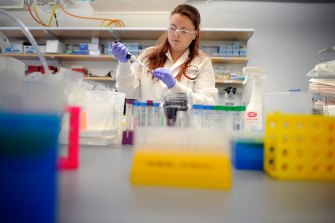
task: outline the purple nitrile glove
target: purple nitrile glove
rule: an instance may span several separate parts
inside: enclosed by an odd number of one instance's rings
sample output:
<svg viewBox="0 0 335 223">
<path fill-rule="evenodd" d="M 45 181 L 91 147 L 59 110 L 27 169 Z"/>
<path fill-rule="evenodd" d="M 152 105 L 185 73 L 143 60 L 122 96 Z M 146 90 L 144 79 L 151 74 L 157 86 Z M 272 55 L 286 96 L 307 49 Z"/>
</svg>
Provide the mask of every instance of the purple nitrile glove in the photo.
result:
<svg viewBox="0 0 335 223">
<path fill-rule="evenodd" d="M 173 87 L 176 83 L 176 79 L 174 77 L 171 70 L 164 68 L 158 68 L 154 70 L 153 69 L 152 73 L 155 77 L 161 80 L 168 88 L 169 89 Z"/>
<path fill-rule="evenodd" d="M 116 59 L 117 59 L 121 62 L 124 63 L 128 61 L 127 57 L 128 51 L 127 47 L 121 43 L 119 42 L 117 42 L 112 44 L 112 53 Z"/>
</svg>

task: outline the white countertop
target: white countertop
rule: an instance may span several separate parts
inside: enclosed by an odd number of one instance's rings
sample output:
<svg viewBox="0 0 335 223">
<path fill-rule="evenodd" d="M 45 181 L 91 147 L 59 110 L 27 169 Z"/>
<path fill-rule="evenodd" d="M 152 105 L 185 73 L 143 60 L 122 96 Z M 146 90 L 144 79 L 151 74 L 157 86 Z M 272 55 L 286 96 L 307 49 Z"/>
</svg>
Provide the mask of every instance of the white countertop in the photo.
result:
<svg viewBox="0 0 335 223">
<path fill-rule="evenodd" d="M 264 172 L 233 170 L 233 185 L 230 191 L 165 187 L 154 187 L 134 186 L 129 183 L 129 179 L 132 157 L 132 147 L 110 146 L 108 147 L 82 147 L 80 153 L 80 166 L 78 170 L 70 171 L 61 171 L 59 181 L 59 198 L 58 223 L 65 223 L 142 223 L 186 223 L 190 222 L 209 223 L 260 223 L 265 222 L 270 223 L 335 223 L 335 182 L 297 181 L 281 181 L 270 178 Z"/>
</svg>

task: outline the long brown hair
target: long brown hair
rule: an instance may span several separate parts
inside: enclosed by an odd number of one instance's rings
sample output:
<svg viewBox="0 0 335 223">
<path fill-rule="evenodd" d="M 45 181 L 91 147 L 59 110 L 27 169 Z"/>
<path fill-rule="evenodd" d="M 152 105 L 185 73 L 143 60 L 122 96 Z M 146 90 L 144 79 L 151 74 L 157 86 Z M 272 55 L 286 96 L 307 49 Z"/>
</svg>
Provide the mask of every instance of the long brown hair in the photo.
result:
<svg viewBox="0 0 335 223">
<path fill-rule="evenodd" d="M 200 30 L 200 24 L 201 20 L 199 11 L 194 7 L 190 5 L 186 4 L 181 4 L 174 9 L 171 13 L 170 17 L 175 14 L 179 14 L 188 17 L 192 22 L 197 32 L 196 38 L 192 41 L 189 47 L 190 54 L 189 55 L 176 77 L 179 82 L 181 78 L 185 73 L 187 68 L 195 56 L 199 55 L 199 48 L 200 36 L 199 38 Z M 157 47 L 150 53 L 146 56 L 148 59 L 148 66 L 153 70 L 160 67 L 163 67 L 167 59 L 166 54 L 168 52 L 169 48 L 168 36 L 166 32 L 158 39 L 157 43 Z"/>
</svg>

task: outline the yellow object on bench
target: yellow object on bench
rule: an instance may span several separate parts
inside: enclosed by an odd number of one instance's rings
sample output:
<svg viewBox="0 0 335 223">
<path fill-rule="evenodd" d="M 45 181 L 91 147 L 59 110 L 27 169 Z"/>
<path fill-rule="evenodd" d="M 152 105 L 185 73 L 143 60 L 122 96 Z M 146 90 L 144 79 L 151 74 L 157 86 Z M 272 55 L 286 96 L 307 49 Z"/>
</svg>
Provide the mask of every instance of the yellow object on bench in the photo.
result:
<svg viewBox="0 0 335 223">
<path fill-rule="evenodd" d="M 135 133 L 134 154 L 131 173 L 131 182 L 136 185 L 167 186 L 217 189 L 229 189 L 231 186 L 231 179 L 232 177 L 230 159 L 227 139 L 220 133 L 208 129 L 204 130 L 176 128 L 138 128 Z M 165 136 L 164 140 L 161 136 Z"/>
<path fill-rule="evenodd" d="M 265 171 L 271 176 L 280 179 L 320 180 L 335 180 L 335 117 L 329 117 L 314 115 L 297 115 L 276 113 L 272 115 L 267 115 L 266 123 L 265 144 L 265 151 L 264 163 Z"/>
</svg>

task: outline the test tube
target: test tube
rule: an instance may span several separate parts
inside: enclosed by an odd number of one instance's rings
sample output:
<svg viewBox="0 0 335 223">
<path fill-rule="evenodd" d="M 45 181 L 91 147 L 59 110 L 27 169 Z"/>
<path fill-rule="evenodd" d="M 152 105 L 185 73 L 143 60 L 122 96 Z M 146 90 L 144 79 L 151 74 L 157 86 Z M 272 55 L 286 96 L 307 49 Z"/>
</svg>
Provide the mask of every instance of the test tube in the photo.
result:
<svg viewBox="0 0 335 223">
<path fill-rule="evenodd" d="M 134 127 L 133 122 L 133 102 L 136 100 L 132 99 L 126 99 L 126 131 L 129 131 L 133 130 Z"/>
<path fill-rule="evenodd" d="M 136 129 L 140 122 L 140 102 L 136 101 L 134 102 L 133 103 L 133 128 Z"/>
<path fill-rule="evenodd" d="M 128 145 L 126 144 L 132 145 L 133 141 L 133 131 L 134 127 L 133 122 L 133 102 L 136 100 L 132 99 L 126 99 L 126 129 L 127 130 L 123 131 L 122 138 L 122 144 L 124 145 Z"/>
<path fill-rule="evenodd" d="M 151 100 L 147 100 L 147 126 L 153 126 L 154 120 L 154 112 L 153 101 Z"/>
<path fill-rule="evenodd" d="M 140 111 L 139 126 L 146 126 L 147 124 L 147 116 L 148 118 L 147 111 L 147 103 L 145 102 L 140 102 Z"/>
<path fill-rule="evenodd" d="M 153 125 L 154 127 L 158 127 L 161 126 L 160 122 L 161 112 L 160 107 L 160 103 L 156 103 L 158 102 L 154 103 L 153 104 Z"/>
</svg>

